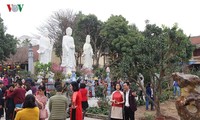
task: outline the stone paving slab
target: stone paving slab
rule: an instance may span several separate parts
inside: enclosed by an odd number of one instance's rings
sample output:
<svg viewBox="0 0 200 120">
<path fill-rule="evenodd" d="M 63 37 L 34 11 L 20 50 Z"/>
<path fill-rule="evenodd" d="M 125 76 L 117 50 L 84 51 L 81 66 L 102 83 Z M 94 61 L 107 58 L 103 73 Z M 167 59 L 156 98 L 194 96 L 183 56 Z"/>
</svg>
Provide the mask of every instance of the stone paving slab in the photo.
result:
<svg viewBox="0 0 200 120">
<path fill-rule="evenodd" d="M 85 117 L 84 120 L 100 120 L 102 119 L 98 119 Z M 70 118 L 65 119 L 68 120 L 70 120 Z M 46 120 L 48 120 L 47 118 Z"/>
</svg>

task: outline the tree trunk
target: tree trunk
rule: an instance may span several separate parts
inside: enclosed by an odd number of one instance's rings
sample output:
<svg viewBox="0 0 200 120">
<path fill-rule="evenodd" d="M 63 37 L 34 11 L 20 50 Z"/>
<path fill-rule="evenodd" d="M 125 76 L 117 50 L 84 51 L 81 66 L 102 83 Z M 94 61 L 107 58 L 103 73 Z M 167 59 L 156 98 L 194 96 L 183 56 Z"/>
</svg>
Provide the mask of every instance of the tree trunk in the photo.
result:
<svg viewBox="0 0 200 120">
<path fill-rule="evenodd" d="M 101 55 L 101 51 L 100 49 L 98 56 L 97 54 L 96 63 L 97 67 L 99 67 L 99 60 Z"/>
<path fill-rule="evenodd" d="M 160 103 L 159 99 L 159 95 L 157 95 L 156 98 L 155 102 L 156 106 L 155 108 L 156 110 L 156 117 L 157 117 L 161 116 Z"/>
<path fill-rule="evenodd" d="M 157 91 L 158 89 L 157 94 L 155 97 L 156 99 L 155 104 L 156 102 L 156 117 L 160 117 L 162 114 L 161 115 L 160 104 L 160 98 L 162 91 L 161 83 L 163 80 L 165 70 L 163 69 L 161 69 L 160 74 L 160 76 L 158 80 L 157 79 L 158 82 L 156 86 L 157 86 Z"/>
<path fill-rule="evenodd" d="M 80 66 L 82 63 L 82 54 L 80 52 Z"/>
<path fill-rule="evenodd" d="M 98 52 L 96 52 L 95 57 L 96 64 L 94 65 L 97 67 L 99 67 L 99 61 L 101 53 L 101 51 L 100 49 L 98 54 Z"/>
<path fill-rule="evenodd" d="M 75 59 L 76 61 L 76 67 L 80 66 L 79 65 L 79 58 L 78 60 L 79 56 L 79 52 L 75 58 L 77 59 Z"/>
</svg>

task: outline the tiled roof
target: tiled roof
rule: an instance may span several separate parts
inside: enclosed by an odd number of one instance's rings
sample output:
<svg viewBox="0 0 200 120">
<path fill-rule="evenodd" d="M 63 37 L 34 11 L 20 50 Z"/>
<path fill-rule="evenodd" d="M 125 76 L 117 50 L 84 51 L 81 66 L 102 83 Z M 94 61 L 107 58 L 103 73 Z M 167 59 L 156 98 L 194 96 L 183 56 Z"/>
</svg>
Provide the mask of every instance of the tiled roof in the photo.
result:
<svg viewBox="0 0 200 120">
<path fill-rule="evenodd" d="M 195 45 L 200 44 L 200 36 L 193 36 L 195 37 L 191 37 L 190 40 L 193 45 Z"/>
</svg>

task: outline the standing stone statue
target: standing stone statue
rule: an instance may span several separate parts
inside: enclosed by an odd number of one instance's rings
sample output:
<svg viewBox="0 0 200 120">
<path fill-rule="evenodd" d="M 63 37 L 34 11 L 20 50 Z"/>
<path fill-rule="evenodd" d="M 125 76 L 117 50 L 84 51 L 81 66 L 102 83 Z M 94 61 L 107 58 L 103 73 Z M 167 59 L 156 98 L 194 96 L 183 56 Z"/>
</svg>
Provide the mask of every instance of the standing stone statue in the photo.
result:
<svg viewBox="0 0 200 120">
<path fill-rule="evenodd" d="M 143 89 L 145 89 L 144 86 L 144 76 L 140 73 L 139 72 L 138 79 L 138 80 L 141 85 L 140 87 L 138 84 L 138 90 L 139 92 L 138 96 L 138 100 L 140 100 L 144 101 L 143 94 Z"/>
<path fill-rule="evenodd" d="M 90 69 L 91 71 L 92 67 L 93 59 L 92 60 L 93 55 L 93 51 L 92 47 L 90 43 L 90 35 L 87 35 L 86 37 L 86 41 L 83 47 L 83 55 L 82 56 L 84 57 L 84 61 L 83 68 L 86 69 Z"/>
<path fill-rule="evenodd" d="M 72 30 L 69 26 L 66 30 L 66 34 L 67 35 L 63 36 L 62 45 L 62 61 L 61 65 L 63 68 L 64 66 L 66 70 L 65 73 L 70 73 L 68 72 L 72 73 L 70 72 L 75 71 L 76 64 L 75 55 L 75 46 L 73 37 L 71 36 L 72 34 Z"/>
<path fill-rule="evenodd" d="M 45 36 L 41 36 L 40 38 L 39 45 L 39 50 L 37 51 L 39 54 L 39 59 L 40 63 L 46 64 L 50 62 L 51 62 L 51 56 L 52 52 L 51 54 L 52 50 L 51 51 L 52 48 L 50 43 L 50 39 L 48 39 L 48 35 L 49 34 L 45 33 Z"/>
<path fill-rule="evenodd" d="M 54 41 L 52 40 L 50 40 L 49 53 L 49 57 L 51 63 L 53 49 Z"/>
<path fill-rule="evenodd" d="M 138 76 L 139 81 L 141 84 L 144 89 L 144 77 L 140 72 Z"/>
</svg>

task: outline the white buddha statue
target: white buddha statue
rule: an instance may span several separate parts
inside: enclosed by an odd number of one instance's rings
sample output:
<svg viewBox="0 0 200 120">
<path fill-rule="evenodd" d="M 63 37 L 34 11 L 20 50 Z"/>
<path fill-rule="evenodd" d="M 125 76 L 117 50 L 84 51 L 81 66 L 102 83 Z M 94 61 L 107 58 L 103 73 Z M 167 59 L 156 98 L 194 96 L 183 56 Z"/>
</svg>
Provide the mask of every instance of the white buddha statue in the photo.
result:
<svg viewBox="0 0 200 120">
<path fill-rule="evenodd" d="M 50 63 L 52 58 L 53 46 L 55 41 L 51 40 L 50 41 L 49 51 L 49 55 Z"/>
<path fill-rule="evenodd" d="M 139 81 L 143 88 L 144 88 L 144 77 L 140 72 L 138 76 Z"/>
<path fill-rule="evenodd" d="M 63 36 L 62 45 L 62 61 L 61 66 L 66 68 L 66 73 L 74 71 L 76 66 L 75 53 L 75 46 L 73 37 L 71 36 L 72 34 L 72 30 L 69 26 L 66 30 L 66 34 L 67 35 Z"/>
<path fill-rule="evenodd" d="M 41 36 L 39 42 L 39 50 L 37 51 L 39 54 L 39 59 L 40 63 L 46 64 L 50 62 L 51 62 L 51 54 L 52 50 L 50 49 L 53 49 L 49 46 L 51 46 L 50 42 L 50 38 L 49 40 L 47 32 L 45 32 L 45 36 Z"/>
<path fill-rule="evenodd" d="M 86 69 L 84 68 L 88 69 L 92 69 L 93 61 L 93 57 L 92 59 L 93 55 L 93 51 L 92 47 L 90 43 L 90 35 L 87 35 L 86 37 L 86 41 L 83 47 L 83 55 L 82 56 L 84 57 L 84 61 L 83 68 Z"/>
</svg>

